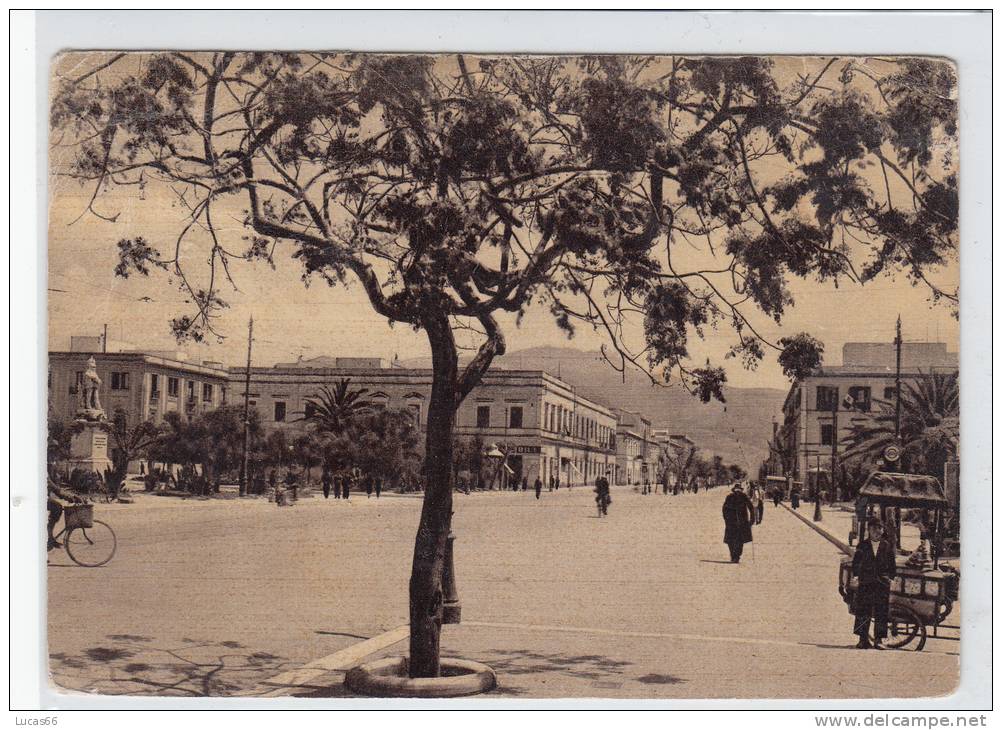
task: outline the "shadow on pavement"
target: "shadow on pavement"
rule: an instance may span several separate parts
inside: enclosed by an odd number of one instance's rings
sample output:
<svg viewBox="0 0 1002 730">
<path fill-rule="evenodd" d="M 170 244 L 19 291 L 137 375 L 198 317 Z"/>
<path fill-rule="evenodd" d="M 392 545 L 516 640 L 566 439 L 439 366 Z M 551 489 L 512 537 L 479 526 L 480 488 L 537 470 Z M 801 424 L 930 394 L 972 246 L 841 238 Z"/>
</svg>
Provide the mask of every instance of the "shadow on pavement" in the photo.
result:
<svg viewBox="0 0 1002 730">
<path fill-rule="evenodd" d="M 50 675 L 54 684 L 66 690 L 107 695 L 147 695 L 177 697 L 202 697 L 244 694 L 260 682 L 298 664 L 266 652 L 256 652 L 235 641 L 200 641 L 184 638 L 177 646 L 157 646 L 155 640 L 149 637 L 126 634 L 113 634 L 105 637 L 107 643 L 85 649 L 78 653 L 50 653 Z"/>
</svg>

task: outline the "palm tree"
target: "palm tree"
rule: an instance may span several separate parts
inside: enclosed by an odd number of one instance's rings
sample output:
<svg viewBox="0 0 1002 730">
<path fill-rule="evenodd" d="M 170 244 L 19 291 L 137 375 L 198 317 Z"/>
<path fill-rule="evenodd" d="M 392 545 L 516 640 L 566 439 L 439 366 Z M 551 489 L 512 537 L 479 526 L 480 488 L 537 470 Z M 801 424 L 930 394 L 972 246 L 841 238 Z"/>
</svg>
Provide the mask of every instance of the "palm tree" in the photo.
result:
<svg viewBox="0 0 1002 730">
<path fill-rule="evenodd" d="M 151 421 L 143 421 L 130 428 L 127 421 L 127 415 L 122 409 L 117 409 L 110 424 L 109 429 L 114 446 L 113 451 L 115 470 L 124 476 L 129 462 L 136 458 L 142 458 L 150 447 L 154 446 L 163 431 Z"/>
<path fill-rule="evenodd" d="M 959 450 L 959 390 L 957 373 L 921 373 L 917 380 L 902 382 L 900 432 L 901 466 L 904 471 L 942 477 L 943 465 L 948 460 L 956 458 Z M 842 458 L 872 465 L 879 464 L 885 448 L 895 443 L 894 429 L 895 413 L 894 404 L 884 401 L 875 401 L 880 410 L 864 422 L 853 424 L 850 433 L 842 442 L 848 447 Z"/>
<path fill-rule="evenodd" d="M 350 379 L 342 378 L 333 389 L 325 386 L 314 396 L 306 399 L 306 410 L 303 417 L 297 420 L 310 422 L 317 431 L 337 434 L 341 434 L 351 422 L 361 414 L 372 410 L 374 403 L 364 398 L 368 389 L 349 390 Z"/>
</svg>

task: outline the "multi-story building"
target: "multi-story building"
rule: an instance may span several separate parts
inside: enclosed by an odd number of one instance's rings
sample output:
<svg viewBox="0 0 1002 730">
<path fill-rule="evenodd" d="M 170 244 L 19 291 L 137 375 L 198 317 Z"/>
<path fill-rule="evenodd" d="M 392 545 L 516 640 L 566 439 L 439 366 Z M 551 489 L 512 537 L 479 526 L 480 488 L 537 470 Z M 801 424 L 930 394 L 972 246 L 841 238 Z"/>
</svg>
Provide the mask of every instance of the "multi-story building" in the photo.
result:
<svg viewBox="0 0 1002 730">
<path fill-rule="evenodd" d="M 229 374 L 218 362 L 191 362 L 179 359 L 176 354 L 145 352 L 107 352 L 82 350 L 49 352 L 48 395 L 50 416 L 69 421 L 74 418 L 80 405 L 80 388 L 89 357 L 94 357 L 102 384 L 100 391 L 101 405 L 110 420 L 117 411 L 123 412 L 129 425 L 147 420 L 161 421 L 167 412 L 177 412 L 187 419 L 226 404 Z"/>
<path fill-rule="evenodd" d="M 615 483 L 639 484 L 645 481 L 657 481 L 657 466 L 660 449 L 658 442 L 652 432 L 651 421 L 643 416 L 633 412 L 617 409 L 616 448 L 616 464 Z"/>
<path fill-rule="evenodd" d="M 853 424 L 867 418 L 867 414 L 879 407 L 878 401 L 893 403 L 895 396 L 896 353 L 894 343 L 846 343 L 843 348 L 842 365 L 824 365 L 815 374 L 793 383 L 784 403 L 784 423 L 780 432 L 785 443 L 785 457 L 781 460 L 793 474 L 782 474 L 812 490 L 816 484 L 829 484 L 833 452 L 836 463 Z M 901 375 L 903 383 L 924 373 L 941 372 L 956 372 L 958 368 L 957 353 L 948 352 L 945 343 L 914 342 L 901 344 Z"/>
<path fill-rule="evenodd" d="M 538 475 L 547 485 L 551 477 L 565 485 L 589 482 L 615 465 L 616 415 L 611 409 L 579 395 L 572 386 L 545 372 L 530 370 L 491 370 L 465 399 L 456 416 L 456 438 L 479 439 L 488 451 L 504 454 L 505 469 L 499 471 L 505 481 L 526 479 L 531 486 Z M 258 410 L 265 429 L 304 429 L 308 403 L 325 387 L 330 387 L 342 379 L 349 379 L 351 389 L 365 389 L 365 398 L 377 407 L 411 411 L 422 434 L 425 430 L 432 379 L 431 369 L 397 367 L 377 358 L 321 358 L 250 369 L 249 404 Z M 229 370 L 232 400 L 242 402 L 247 368 L 234 367 Z"/>
</svg>

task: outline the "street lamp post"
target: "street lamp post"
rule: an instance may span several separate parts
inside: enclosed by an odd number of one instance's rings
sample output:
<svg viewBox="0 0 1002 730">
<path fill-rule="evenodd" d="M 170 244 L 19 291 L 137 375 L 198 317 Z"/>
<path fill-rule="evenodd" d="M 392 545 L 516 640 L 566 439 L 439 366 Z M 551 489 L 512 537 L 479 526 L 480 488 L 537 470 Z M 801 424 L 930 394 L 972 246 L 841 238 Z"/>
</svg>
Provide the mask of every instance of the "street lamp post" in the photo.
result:
<svg viewBox="0 0 1002 730">
<path fill-rule="evenodd" d="M 818 522 L 822 521 L 822 516 L 820 498 L 820 488 L 819 484 L 820 470 L 820 451 L 816 456 L 815 484 L 814 493 L 814 508 L 813 521 Z"/>
</svg>

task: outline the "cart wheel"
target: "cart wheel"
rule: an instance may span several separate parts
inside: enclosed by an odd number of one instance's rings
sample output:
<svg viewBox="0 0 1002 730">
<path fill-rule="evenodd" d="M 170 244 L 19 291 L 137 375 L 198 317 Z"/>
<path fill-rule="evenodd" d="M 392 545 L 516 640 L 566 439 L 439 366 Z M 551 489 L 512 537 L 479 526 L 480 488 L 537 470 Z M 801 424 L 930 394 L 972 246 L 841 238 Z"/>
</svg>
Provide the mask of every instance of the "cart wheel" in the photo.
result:
<svg viewBox="0 0 1002 730">
<path fill-rule="evenodd" d="M 903 649 L 910 646 L 910 650 L 921 651 L 924 647 L 927 637 L 925 625 L 915 612 L 905 606 L 893 606 L 890 610 L 888 625 L 888 635 L 883 644 L 888 648 Z"/>
</svg>

